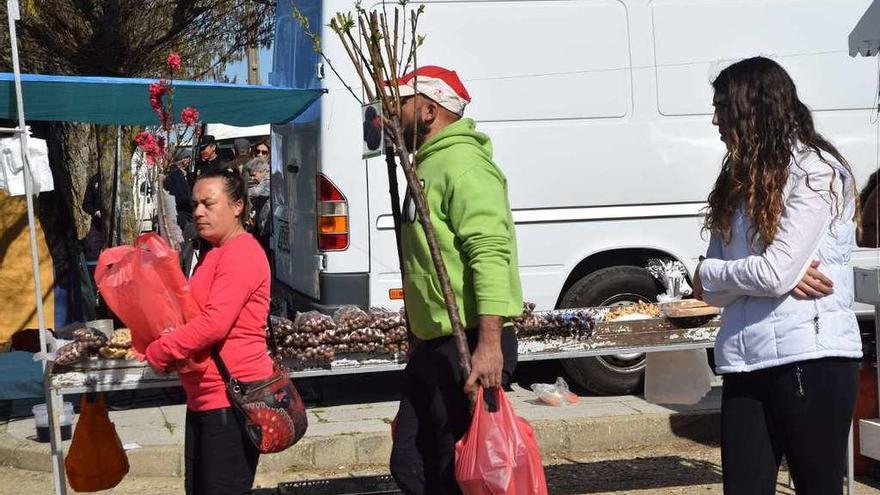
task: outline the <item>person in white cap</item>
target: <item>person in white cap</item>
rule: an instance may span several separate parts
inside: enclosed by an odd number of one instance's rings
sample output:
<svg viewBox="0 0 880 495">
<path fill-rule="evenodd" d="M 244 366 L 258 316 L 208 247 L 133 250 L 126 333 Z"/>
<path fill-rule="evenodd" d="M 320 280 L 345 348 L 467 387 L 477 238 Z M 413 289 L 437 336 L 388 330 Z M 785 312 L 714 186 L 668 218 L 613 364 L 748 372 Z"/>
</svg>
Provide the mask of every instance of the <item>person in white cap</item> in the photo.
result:
<svg viewBox="0 0 880 495">
<path fill-rule="evenodd" d="M 411 194 L 405 196 L 401 229 L 404 272 L 404 294 L 410 328 L 419 341 L 410 355 L 405 373 L 405 385 L 396 422 L 390 468 L 398 485 L 405 494 L 461 494 L 454 475 L 455 445 L 471 425 L 468 395 L 481 386 L 487 389 L 487 402 L 494 402 L 496 387 L 508 386 L 517 362 L 517 340 L 509 320 L 523 312 L 514 227 L 508 199 L 507 181 L 493 161 L 490 138 L 476 130 L 474 120 L 461 117 L 471 98 L 455 72 L 440 67 L 426 66 L 400 79 L 401 120 L 409 146 L 415 153 L 418 175 L 424 186 L 431 218 L 472 352 L 470 377 L 465 375 L 459 363 L 456 346 L 422 226 L 417 222 Z"/>
</svg>

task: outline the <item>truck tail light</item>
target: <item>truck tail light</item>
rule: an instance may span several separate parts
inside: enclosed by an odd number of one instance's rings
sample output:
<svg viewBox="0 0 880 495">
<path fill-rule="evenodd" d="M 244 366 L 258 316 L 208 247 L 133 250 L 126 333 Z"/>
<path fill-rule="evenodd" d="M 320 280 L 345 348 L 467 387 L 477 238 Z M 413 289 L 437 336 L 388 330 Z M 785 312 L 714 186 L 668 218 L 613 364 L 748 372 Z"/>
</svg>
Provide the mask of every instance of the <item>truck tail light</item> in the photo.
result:
<svg viewBox="0 0 880 495">
<path fill-rule="evenodd" d="M 343 251 L 349 247 L 349 220 L 347 200 L 340 190 L 323 174 L 318 174 L 317 179 L 317 223 L 318 249 L 322 251 Z"/>
</svg>

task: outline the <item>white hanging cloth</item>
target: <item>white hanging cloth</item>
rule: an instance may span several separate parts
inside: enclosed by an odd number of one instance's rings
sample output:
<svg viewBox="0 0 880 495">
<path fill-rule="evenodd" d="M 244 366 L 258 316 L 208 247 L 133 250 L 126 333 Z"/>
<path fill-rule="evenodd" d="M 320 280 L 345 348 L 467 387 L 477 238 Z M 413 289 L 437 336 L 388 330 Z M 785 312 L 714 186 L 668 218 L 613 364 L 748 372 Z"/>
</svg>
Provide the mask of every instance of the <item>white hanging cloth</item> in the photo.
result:
<svg viewBox="0 0 880 495">
<path fill-rule="evenodd" d="M 10 196 L 20 196 L 25 194 L 24 183 L 24 166 L 20 149 L 20 139 L 16 137 L 0 138 L 0 189 L 7 191 Z M 28 158 L 33 177 L 34 193 L 46 192 L 54 190 L 54 183 L 48 159 L 47 145 L 44 140 L 28 137 Z"/>
</svg>

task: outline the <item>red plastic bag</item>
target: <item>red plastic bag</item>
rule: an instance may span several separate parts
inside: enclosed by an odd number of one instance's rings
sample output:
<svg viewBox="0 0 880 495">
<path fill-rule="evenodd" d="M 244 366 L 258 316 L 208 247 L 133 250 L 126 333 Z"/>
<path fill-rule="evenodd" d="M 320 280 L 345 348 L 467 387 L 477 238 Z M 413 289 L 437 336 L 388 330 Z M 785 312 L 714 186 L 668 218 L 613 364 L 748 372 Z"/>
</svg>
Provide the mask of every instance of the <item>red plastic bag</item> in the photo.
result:
<svg viewBox="0 0 880 495">
<path fill-rule="evenodd" d="M 92 492 L 108 490 L 118 485 L 130 470 L 127 456 L 113 424 L 110 420 L 105 405 L 103 395 L 99 394 L 96 400 L 89 400 L 89 394 L 84 394 L 81 399 L 81 409 L 65 463 L 65 469 L 70 486 L 77 492 Z"/>
<path fill-rule="evenodd" d="M 456 445 L 455 475 L 459 485 L 465 495 L 547 495 L 546 481 L 539 450 L 531 424 L 517 416 L 501 388 L 492 390 L 497 394 L 498 409 L 494 412 L 487 411 L 483 397 L 484 391 L 480 387 L 470 429 Z"/>
<path fill-rule="evenodd" d="M 178 327 L 200 315 L 200 309 L 192 296 L 181 269 L 177 253 L 156 233 L 146 233 L 138 237 L 134 246 L 120 246 L 104 250 L 99 257 L 95 272 L 95 279 L 102 297 L 113 312 L 132 330 L 132 348 L 141 359 L 147 346 L 165 332 Z M 199 371 L 206 367 L 210 351 L 206 351 L 183 364 L 179 372 Z"/>
</svg>

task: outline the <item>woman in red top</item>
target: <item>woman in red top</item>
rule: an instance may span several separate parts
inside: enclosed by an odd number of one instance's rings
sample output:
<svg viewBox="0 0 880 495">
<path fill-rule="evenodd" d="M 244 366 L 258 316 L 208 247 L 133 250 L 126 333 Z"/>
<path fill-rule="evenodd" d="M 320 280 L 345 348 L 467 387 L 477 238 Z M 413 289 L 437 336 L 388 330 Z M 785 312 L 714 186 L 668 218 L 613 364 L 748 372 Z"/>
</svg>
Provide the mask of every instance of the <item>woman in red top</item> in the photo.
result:
<svg viewBox="0 0 880 495">
<path fill-rule="evenodd" d="M 255 381 L 267 378 L 273 373 L 273 364 L 268 354 L 264 329 L 269 310 L 270 288 L 270 270 L 263 248 L 244 228 L 246 205 L 246 182 L 237 171 L 223 169 L 201 175 L 193 187 L 193 216 L 199 235 L 213 247 L 201 257 L 189 286 L 201 310 L 200 316 L 150 344 L 145 352 L 150 366 L 159 373 L 174 370 L 177 362 L 216 347 L 232 376 L 243 381 Z M 260 453 L 249 439 L 232 409 L 223 380 L 213 360 L 208 360 L 205 372 L 182 373 L 180 378 L 187 397 L 185 445 L 185 482 L 187 495 L 250 494 Z"/>
</svg>

